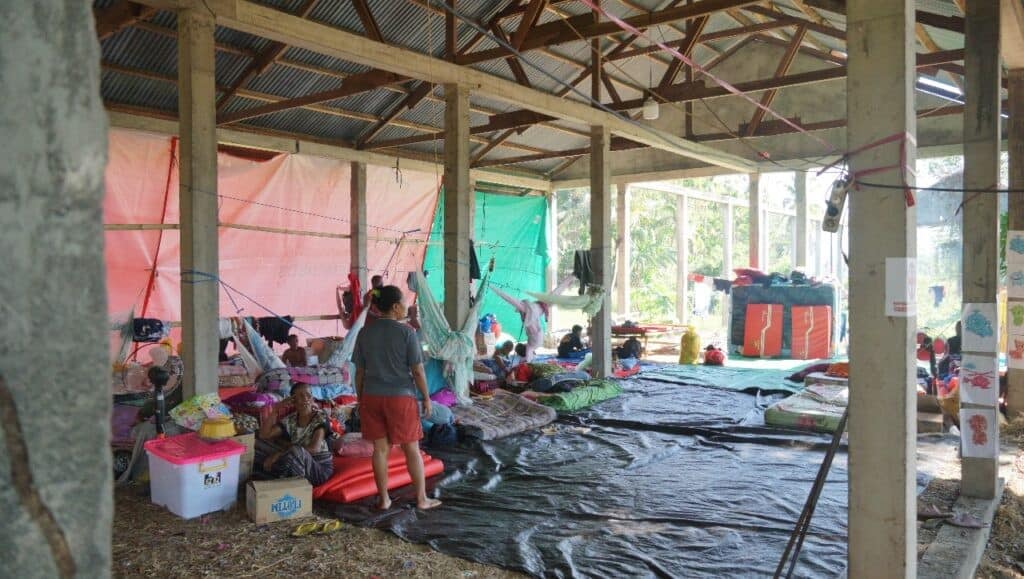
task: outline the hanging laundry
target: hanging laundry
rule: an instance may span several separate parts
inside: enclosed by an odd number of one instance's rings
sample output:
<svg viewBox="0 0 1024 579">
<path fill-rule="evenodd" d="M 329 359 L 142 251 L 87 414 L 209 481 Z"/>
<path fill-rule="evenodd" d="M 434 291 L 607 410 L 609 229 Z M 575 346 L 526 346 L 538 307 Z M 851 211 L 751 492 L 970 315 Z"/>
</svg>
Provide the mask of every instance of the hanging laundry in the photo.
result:
<svg viewBox="0 0 1024 579">
<path fill-rule="evenodd" d="M 260 335 L 267 340 L 268 345 L 273 346 L 273 343 L 286 344 L 292 326 L 293 316 L 285 316 L 283 317 L 264 317 L 257 320 Z"/>
<path fill-rule="evenodd" d="M 929 289 L 933 297 L 934 303 L 934 307 L 938 308 L 944 300 L 945 294 L 945 287 L 941 285 L 937 285 L 935 286 L 930 286 Z"/>
<path fill-rule="evenodd" d="M 576 250 L 574 253 L 573 275 L 580 281 L 579 295 L 585 295 L 587 285 L 594 283 L 597 277 L 592 267 L 592 257 L 591 250 Z"/>
<path fill-rule="evenodd" d="M 449 369 L 448 373 L 452 378 L 452 388 L 460 404 L 467 405 L 472 403 L 469 397 L 469 386 L 473 379 L 473 362 L 476 351 L 474 338 L 477 327 L 479 306 L 484 301 L 480 298 L 471 308 L 461 327 L 452 330 L 444 314 L 441 305 L 434 297 L 422 274 L 416 271 L 415 285 L 418 291 L 417 296 L 423 339 L 433 357 L 447 362 Z M 488 278 L 493 268 L 493 259 L 487 274 L 481 281 L 478 298 L 482 297 L 488 287 Z"/>
<path fill-rule="evenodd" d="M 708 284 L 698 283 L 694 285 L 694 305 L 693 314 L 698 317 L 705 317 L 709 314 L 711 305 L 711 288 Z"/>
<path fill-rule="evenodd" d="M 732 284 L 731 280 L 720 278 L 714 278 L 713 283 L 713 289 L 716 291 L 721 291 L 727 294 L 731 293 L 731 288 Z"/>
</svg>

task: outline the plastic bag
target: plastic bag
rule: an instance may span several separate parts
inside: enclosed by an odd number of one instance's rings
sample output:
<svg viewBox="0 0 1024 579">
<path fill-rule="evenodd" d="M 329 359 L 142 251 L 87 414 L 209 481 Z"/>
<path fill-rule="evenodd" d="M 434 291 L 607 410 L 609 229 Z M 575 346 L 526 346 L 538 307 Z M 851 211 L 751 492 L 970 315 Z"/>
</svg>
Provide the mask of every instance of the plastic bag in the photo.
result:
<svg viewBox="0 0 1024 579">
<path fill-rule="evenodd" d="M 232 414 L 228 407 L 221 402 L 217 393 L 210 393 L 195 396 L 184 401 L 169 412 L 171 419 L 179 426 L 192 430 L 198 430 L 205 418 L 231 418 Z"/>
</svg>

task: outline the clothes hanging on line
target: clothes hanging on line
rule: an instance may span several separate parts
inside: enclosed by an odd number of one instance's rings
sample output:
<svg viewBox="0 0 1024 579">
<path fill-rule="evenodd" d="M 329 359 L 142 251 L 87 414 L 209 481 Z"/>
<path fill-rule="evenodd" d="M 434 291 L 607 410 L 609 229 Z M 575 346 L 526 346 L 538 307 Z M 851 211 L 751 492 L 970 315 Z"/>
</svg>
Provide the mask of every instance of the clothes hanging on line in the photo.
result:
<svg viewBox="0 0 1024 579">
<path fill-rule="evenodd" d="M 259 333 L 267 342 L 271 347 L 275 343 L 286 344 L 287 342 L 294 318 L 291 316 L 285 316 L 281 318 L 277 317 L 264 317 L 257 320 Z"/>
<path fill-rule="evenodd" d="M 597 276 L 592 267 L 592 250 L 576 250 L 574 253 L 573 275 L 580 281 L 579 295 L 584 295 L 586 291 L 586 286 L 595 282 Z"/>
</svg>

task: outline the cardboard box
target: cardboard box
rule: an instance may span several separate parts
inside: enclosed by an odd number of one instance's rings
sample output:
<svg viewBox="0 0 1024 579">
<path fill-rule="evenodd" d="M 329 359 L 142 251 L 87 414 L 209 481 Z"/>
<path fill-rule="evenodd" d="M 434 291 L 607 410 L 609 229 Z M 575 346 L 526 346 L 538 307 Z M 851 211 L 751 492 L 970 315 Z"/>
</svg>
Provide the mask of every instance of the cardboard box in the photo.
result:
<svg viewBox="0 0 1024 579">
<path fill-rule="evenodd" d="M 312 487 L 308 481 L 303 478 L 291 478 L 263 481 L 250 481 L 246 488 L 246 507 L 249 518 L 257 524 L 262 524 L 305 517 L 312 515 Z"/>
<path fill-rule="evenodd" d="M 829 358 L 830 352 L 832 329 L 832 314 L 830 306 L 793 306 L 791 310 L 792 326 L 792 334 L 791 357 L 795 359 L 818 359 Z"/>
<path fill-rule="evenodd" d="M 239 484 L 241 485 L 247 482 L 253 470 L 255 455 L 255 433 L 237 435 L 231 439 L 245 446 L 246 450 L 240 457 L 239 468 Z"/>
<path fill-rule="evenodd" d="M 748 304 L 746 312 L 744 335 L 743 355 L 750 357 L 773 357 L 781 355 L 782 343 L 783 304 Z"/>
</svg>

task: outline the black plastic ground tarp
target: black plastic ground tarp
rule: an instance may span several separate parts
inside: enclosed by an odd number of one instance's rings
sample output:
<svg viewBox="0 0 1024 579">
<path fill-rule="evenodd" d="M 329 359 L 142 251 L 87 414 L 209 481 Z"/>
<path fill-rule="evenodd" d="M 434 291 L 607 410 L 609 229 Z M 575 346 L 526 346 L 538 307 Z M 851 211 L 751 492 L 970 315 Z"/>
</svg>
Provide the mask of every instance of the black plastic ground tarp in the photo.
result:
<svg viewBox="0 0 1024 579">
<path fill-rule="evenodd" d="M 407 506 L 381 515 L 371 510 L 373 500 L 337 507 L 336 514 L 348 521 L 386 529 L 411 542 L 426 543 L 438 551 L 539 576 L 637 577 L 764 576 L 772 573 L 801 510 L 829 440 L 825 436 L 763 427 L 763 407 L 778 398 L 731 391 L 634 380 L 623 383 L 627 393 L 590 411 L 558 419 L 554 436 L 535 431 L 489 442 L 468 442 L 455 449 L 430 452 L 446 462 L 446 474 L 433 481 L 434 493 L 445 502 L 440 509 L 421 513 Z M 844 573 L 846 548 L 847 463 L 845 449 L 836 458 L 820 501 L 796 571 L 799 576 L 834 576 Z M 408 488 L 394 494 L 399 500 L 410 497 Z M 947 456 L 940 448 L 934 456 Z"/>
</svg>

